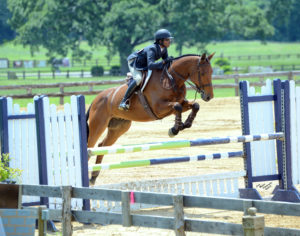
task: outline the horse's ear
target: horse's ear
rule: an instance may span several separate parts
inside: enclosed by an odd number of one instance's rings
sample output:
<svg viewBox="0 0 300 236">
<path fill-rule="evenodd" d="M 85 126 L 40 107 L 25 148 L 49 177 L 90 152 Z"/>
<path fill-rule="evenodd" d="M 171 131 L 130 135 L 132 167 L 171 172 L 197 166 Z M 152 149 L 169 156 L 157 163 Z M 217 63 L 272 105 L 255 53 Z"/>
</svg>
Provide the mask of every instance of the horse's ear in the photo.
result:
<svg viewBox="0 0 300 236">
<path fill-rule="evenodd" d="M 201 61 L 205 61 L 206 57 L 206 53 L 203 53 L 201 57 Z"/>
<path fill-rule="evenodd" d="M 208 56 L 208 60 L 210 61 L 213 57 L 215 54 L 215 52 L 213 53 L 212 54 Z"/>
</svg>

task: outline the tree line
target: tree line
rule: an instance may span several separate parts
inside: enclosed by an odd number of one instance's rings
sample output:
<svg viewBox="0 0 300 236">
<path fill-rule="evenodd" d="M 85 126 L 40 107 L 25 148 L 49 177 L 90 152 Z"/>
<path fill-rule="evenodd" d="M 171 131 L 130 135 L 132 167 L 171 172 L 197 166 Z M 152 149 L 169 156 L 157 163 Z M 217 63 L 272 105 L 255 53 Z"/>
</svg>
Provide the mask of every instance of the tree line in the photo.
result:
<svg viewBox="0 0 300 236">
<path fill-rule="evenodd" d="M 126 57 L 140 44 L 153 40 L 154 32 L 160 28 L 167 28 L 174 34 L 177 49 L 180 55 L 184 47 L 196 46 L 200 49 L 204 49 L 206 44 L 214 40 L 233 40 L 258 39 L 264 42 L 268 40 L 281 41 L 296 41 L 300 39 L 300 14 L 300 2 L 296 0 L 189 0 L 182 1 L 170 0 L 67 0 L 1 0 L 0 7 L 0 43 L 15 38 L 15 42 L 30 47 L 32 53 L 37 52 L 41 46 L 47 49 L 49 57 L 58 54 L 64 56 L 71 51 L 74 58 L 91 57 L 91 52 L 85 51 L 79 46 L 84 39 L 91 47 L 103 45 L 108 48 L 107 59 L 118 53 L 120 57 L 121 69 L 124 73 L 127 69 Z"/>
</svg>

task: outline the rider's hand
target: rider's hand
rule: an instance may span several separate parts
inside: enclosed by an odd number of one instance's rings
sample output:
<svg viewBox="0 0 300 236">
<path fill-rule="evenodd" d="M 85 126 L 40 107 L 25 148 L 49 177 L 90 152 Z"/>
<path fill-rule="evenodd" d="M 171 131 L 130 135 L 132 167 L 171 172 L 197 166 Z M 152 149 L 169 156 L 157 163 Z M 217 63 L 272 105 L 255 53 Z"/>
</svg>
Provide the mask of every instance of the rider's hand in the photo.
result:
<svg viewBox="0 0 300 236">
<path fill-rule="evenodd" d="M 167 64 L 173 60 L 173 57 L 171 56 L 167 58 L 163 61 L 165 63 L 163 64 Z"/>
</svg>

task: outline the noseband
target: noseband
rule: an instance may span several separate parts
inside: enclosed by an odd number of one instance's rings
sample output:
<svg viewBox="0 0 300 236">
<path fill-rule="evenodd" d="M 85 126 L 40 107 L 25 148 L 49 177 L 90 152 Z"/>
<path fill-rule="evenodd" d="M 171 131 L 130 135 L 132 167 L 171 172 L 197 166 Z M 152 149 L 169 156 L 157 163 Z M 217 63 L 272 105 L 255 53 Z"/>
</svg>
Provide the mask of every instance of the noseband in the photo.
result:
<svg viewBox="0 0 300 236">
<path fill-rule="evenodd" d="M 186 81 L 193 89 L 202 94 L 204 94 L 204 91 L 205 87 L 212 87 L 212 83 L 202 84 L 201 82 L 201 78 L 200 67 L 204 65 L 200 63 L 201 59 L 202 58 L 199 58 L 196 69 L 193 72 L 189 74 L 188 79 L 186 79 L 180 74 L 174 70 L 172 66 L 171 67 L 171 72 L 173 73 L 182 80 Z M 188 81 L 189 79 L 191 82 L 191 78 L 197 71 L 198 73 L 198 81 L 200 86 L 199 86 L 195 84 L 195 85 Z M 172 76 L 167 72 L 168 76 Z M 209 62 L 207 58 L 206 57 L 206 61 Z"/>
</svg>

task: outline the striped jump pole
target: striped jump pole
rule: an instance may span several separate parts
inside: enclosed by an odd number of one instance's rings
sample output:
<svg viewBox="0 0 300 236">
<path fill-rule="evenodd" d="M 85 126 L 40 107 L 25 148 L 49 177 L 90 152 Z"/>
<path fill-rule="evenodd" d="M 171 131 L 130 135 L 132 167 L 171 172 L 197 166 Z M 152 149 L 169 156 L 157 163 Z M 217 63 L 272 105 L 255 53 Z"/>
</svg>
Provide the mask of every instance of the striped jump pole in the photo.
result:
<svg viewBox="0 0 300 236">
<path fill-rule="evenodd" d="M 160 150 L 165 149 L 178 148 L 198 146 L 212 145 L 217 144 L 238 143 L 242 143 L 256 141 L 269 140 L 280 139 L 284 139 L 284 135 L 281 131 L 277 133 L 264 134 L 254 135 L 234 136 L 224 137 L 220 137 L 205 139 L 183 140 L 163 142 L 152 143 L 142 144 L 123 146 L 109 146 L 94 148 L 88 148 L 88 155 L 90 156 L 97 155 L 116 154 L 137 152 L 153 150 Z"/>
<path fill-rule="evenodd" d="M 238 151 L 236 152 L 232 152 L 218 153 L 203 155 L 190 156 L 174 157 L 161 158 L 131 161 L 127 161 L 116 163 L 102 164 L 98 164 L 91 166 L 89 166 L 89 171 L 92 171 L 107 170 L 124 168 L 137 167 L 155 165 L 166 164 L 171 163 L 188 162 L 205 160 L 220 159 L 238 157 L 242 157 L 243 155 L 243 151 Z"/>
</svg>

